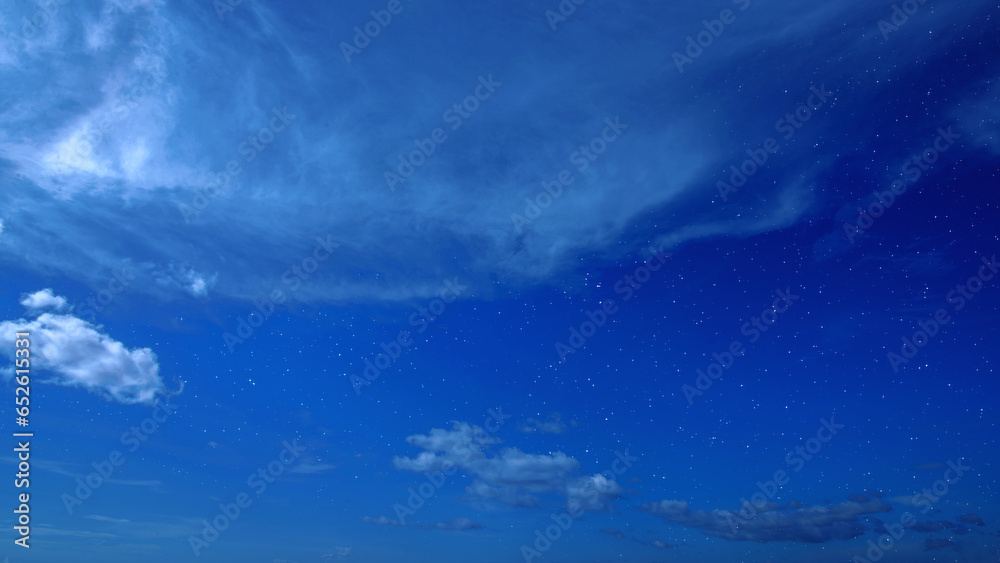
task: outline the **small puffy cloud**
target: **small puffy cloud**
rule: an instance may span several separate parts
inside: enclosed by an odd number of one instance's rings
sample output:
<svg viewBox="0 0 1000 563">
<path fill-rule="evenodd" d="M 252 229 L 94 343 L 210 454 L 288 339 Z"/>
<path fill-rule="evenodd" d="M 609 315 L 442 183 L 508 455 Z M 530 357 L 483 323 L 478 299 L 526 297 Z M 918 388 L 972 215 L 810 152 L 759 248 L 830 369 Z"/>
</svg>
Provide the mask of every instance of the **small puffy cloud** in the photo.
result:
<svg viewBox="0 0 1000 563">
<path fill-rule="evenodd" d="M 547 417 L 545 421 L 534 418 L 528 418 L 524 423 L 519 426 L 518 430 L 525 433 L 541 433 L 560 434 L 566 431 L 568 428 L 566 424 L 562 422 L 561 417 L 558 413 L 553 413 Z"/>
<path fill-rule="evenodd" d="M 28 314 L 34 314 L 47 310 L 59 312 L 68 308 L 68 302 L 64 297 L 55 295 L 51 289 L 46 288 L 31 294 L 25 294 L 19 302 L 23 306 L 27 309 Z"/>
<path fill-rule="evenodd" d="M 15 361 L 15 339 L 18 332 L 31 333 L 31 367 L 52 377 L 44 382 L 60 385 L 84 388 L 109 400 L 125 404 L 153 404 L 160 395 L 165 396 L 181 392 L 168 392 L 159 374 L 159 367 L 156 356 L 150 348 L 128 349 L 125 345 L 102 332 L 101 328 L 71 314 L 57 314 L 45 312 L 33 320 L 20 319 L 0 322 L 0 354 Z M 31 311 L 37 311 L 39 307 L 58 308 L 66 300 L 43 291 L 25 297 L 21 302 Z"/>
<path fill-rule="evenodd" d="M 324 554 L 321 558 L 324 562 L 337 561 L 345 559 L 349 557 L 352 547 L 344 547 L 336 546 L 333 553 L 328 554 Z"/>
<path fill-rule="evenodd" d="M 500 443 L 500 440 L 489 435 L 480 427 L 461 422 L 454 422 L 452 430 L 434 428 L 426 435 L 413 435 L 406 438 L 407 443 L 430 452 L 455 452 L 465 446 L 483 446 Z"/>
<path fill-rule="evenodd" d="M 985 522 L 983 521 L 981 517 L 974 513 L 966 513 L 961 515 L 957 517 L 958 522 L 968 524 L 972 524 L 980 526 L 985 526 Z"/>
<path fill-rule="evenodd" d="M 954 546 L 958 546 L 959 544 L 950 539 L 931 539 L 925 539 L 925 547 L 924 551 L 930 551 Z"/>
<path fill-rule="evenodd" d="M 549 454 L 531 454 L 512 447 L 504 448 L 494 455 L 489 455 L 487 447 L 500 442 L 480 428 L 463 422 L 454 422 L 452 430 L 432 429 L 427 435 L 414 435 L 407 437 L 407 443 L 425 450 L 413 457 L 394 456 L 393 462 L 396 469 L 427 473 L 441 472 L 457 467 L 477 479 L 465 491 L 475 499 L 494 500 L 516 507 L 535 507 L 541 504 L 536 494 L 552 493 L 565 496 L 568 508 L 575 510 L 595 511 L 608 509 L 610 501 L 617 499 L 623 491 L 619 484 L 603 475 L 583 476 L 578 475 L 579 461 L 559 451 Z"/>
<path fill-rule="evenodd" d="M 496 457 L 488 458 L 484 454 L 483 458 L 474 460 L 469 465 L 485 482 L 521 487 L 531 490 L 545 491 L 558 488 L 569 480 L 571 473 L 579 467 L 579 461 L 559 451 L 549 454 L 530 454 L 515 448 L 504 448 Z"/>
<path fill-rule="evenodd" d="M 577 478 L 569 482 L 566 487 L 565 494 L 567 498 L 567 505 L 577 510 L 596 511 L 607 510 L 610 506 L 610 502 L 619 498 L 624 491 L 618 483 L 600 474 Z"/>
<path fill-rule="evenodd" d="M 439 522 L 434 524 L 434 528 L 445 530 L 454 530 L 458 531 L 465 530 L 484 529 L 484 526 L 470 519 L 462 517 L 458 517 L 446 522 Z"/>
<path fill-rule="evenodd" d="M 167 268 L 163 269 L 150 265 L 146 265 L 152 269 L 151 275 L 161 287 L 181 289 L 192 296 L 197 297 L 206 297 L 209 289 L 216 283 L 217 275 L 208 276 L 192 268 L 174 263 L 170 263 Z"/>
</svg>

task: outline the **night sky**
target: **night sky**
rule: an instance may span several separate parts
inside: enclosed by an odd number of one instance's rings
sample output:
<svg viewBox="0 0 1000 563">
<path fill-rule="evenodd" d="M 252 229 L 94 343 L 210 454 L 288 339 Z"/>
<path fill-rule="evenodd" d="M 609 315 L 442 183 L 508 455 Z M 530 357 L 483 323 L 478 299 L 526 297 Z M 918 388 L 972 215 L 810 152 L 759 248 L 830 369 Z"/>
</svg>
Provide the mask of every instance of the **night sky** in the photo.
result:
<svg viewBox="0 0 1000 563">
<path fill-rule="evenodd" d="M 5 491 L 0 562 L 613 562 L 1000 562 L 1000 513 L 997 373 L 1000 225 L 1000 3 L 983 1 L 674 2 L 583 0 L 468 3 L 398 0 L 360 2 L 48 0 L 0 3 L 0 362 Z M 16 425 L 18 338 L 30 333 L 30 423 Z M 14 432 L 30 432 L 30 483 L 17 486 L 19 441 Z M 30 493 L 30 549 L 16 544 L 21 493 Z"/>
</svg>

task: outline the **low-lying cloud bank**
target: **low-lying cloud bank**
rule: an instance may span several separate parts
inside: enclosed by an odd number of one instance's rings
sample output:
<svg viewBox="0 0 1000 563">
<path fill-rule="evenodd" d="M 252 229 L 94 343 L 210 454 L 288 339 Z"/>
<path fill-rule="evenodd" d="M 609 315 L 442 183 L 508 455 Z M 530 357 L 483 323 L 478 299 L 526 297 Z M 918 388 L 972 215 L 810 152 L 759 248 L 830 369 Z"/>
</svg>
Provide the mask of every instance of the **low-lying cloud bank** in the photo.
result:
<svg viewBox="0 0 1000 563">
<path fill-rule="evenodd" d="M 869 530 L 860 520 L 861 515 L 892 511 L 892 507 L 882 501 L 869 499 L 864 502 L 850 501 L 827 506 L 802 506 L 799 502 L 783 506 L 771 503 L 760 509 L 754 517 L 747 519 L 741 517 L 737 511 L 723 510 L 691 510 L 686 500 L 665 500 L 641 505 L 640 509 L 667 521 L 702 530 L 706 535 L 737 541 L 751 541 L 762 542 L 785 541 L 809 543 L 821 543 L 829 540 L 854 538 Z"/>
</svg>

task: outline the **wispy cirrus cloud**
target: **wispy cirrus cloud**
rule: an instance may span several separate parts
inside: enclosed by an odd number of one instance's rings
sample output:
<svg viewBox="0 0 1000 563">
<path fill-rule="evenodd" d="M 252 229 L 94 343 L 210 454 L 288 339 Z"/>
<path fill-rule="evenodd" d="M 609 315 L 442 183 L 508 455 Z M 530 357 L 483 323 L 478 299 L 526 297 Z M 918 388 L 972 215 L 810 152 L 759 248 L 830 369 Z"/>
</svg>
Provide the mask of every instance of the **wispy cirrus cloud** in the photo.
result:
<svg viewBox="0 0 1000 563">
<path fill-rule="evenodd" d="M 408 523 L 382 516 L 377 518 L 373 517 L 363 516 L 362 521 L 372 524 L 382 526 L 388 526 L 407 527 L 419 529 L 430 530 L 434 529 L 439 530 L 462 531 L 484 529 L 483 525 L 470 519 L 462 517 L 457 517 L 448 521 L 439 522 L 429 525 L 423 525 Z"/>
<path fill-rule="evenodd" d="M 0 258 L 97 285 L 101 274 L 126 261 L 155 264 L 161 272 L 174 263 L 208 275 L 179 276 L 186 284 L 136 283 L 136 290 L 172 299 L 200 299 L 208 289 L 223 298 L 254 299 L 268 292 L 287 264 L 319 232 L 344 241 L 343 260 L 326 266 L 295 297 L 306 302 L 397 301 L 433 296 L 440 278 L 461 268 L 480 295 L 492 290 L 491 278 L 515 285 L 547 283 L 573 268 L 576 254 L 598 250 L 609 263 L 636 253 L 652 240 L 669 246 L 711 237 L 743 237 L 793 225 L 813 209 L 815 184 L 827 176 L 838 150 L 816 143 L 825 132 L 825 116 L 815 118 L 775 155 L 788 165 L 759 174 L 736 215 L 713 203 L 715 179 L 750 145 L 763 139 L 775 120 L 796 107 L 813 84 L 792 78 L 779 85 L 744 83 L 738 93 L 716 79 L 763 53 L 782 52 L 789 67 L 815 60 L 841 60 L 816 69 L 816 75 L 833 85 L 848 65 L 871 61 L 865 49 L 847 49 L 862 40 L 841 30 L 848 21 L 861 27 L 883 16 L 881 8 L 854 0 L 841 4 L 772 8 L 756 5 L 677 81 L 664 37 L 684 38 L 705 15 L 703 5 L 647 6 L 636 14 L 612 4 L 595 4 L 547 49 L 521 39 L 526 32 L 555 41 L 543 18 L 497 5 L 476 5 L 469 28 L 417 53 L 404 47 L 443 22 L 419 11 L 408 12 L 409 26 L 396 26 L 351 67 L 367 75 L 329 73 L 345 64 L 336 48 L 317 50 L 333 30 L 351 31 L 355 16 L 305 5 L 290 10 L 245 3 L 220 33 L 204 28 L 213 11 L 159 2 L 68 3 L 35 39 L 8 51 L 0 70 L 10 102 L 0 113 L 0 179 L 11 188 L 0 194 L 0 218 L 4 226 Z M 383 173 L 437 125 L 448 129 L 448 138 L 396 194 L 386 189 Z M 514 232 L 511 217 L 564 169 L 575 177 L 562 196 L 522 233 Z M 442 120 L 443 112 L 470 93 L 485 72 L 504 84 L 458 131 Z M 630 127 L 585 168 L 574 156 L 616 115 Z M 233 162 L 241 171 L 220 186 L 191 225 L 177 211 Z M 277 106 L 299 116 L 261 150 L 248 151 Z M 942 17 L 900 29 L 900 36 L 941 27 L 975 12 L 977 5 L 938 7 Z M 760 118 L 731 123 L 717 108 L 751 104 Z M 482 21 L 509 47 L 502 54 L 478 44 Z M 908 68 L 917 63 L 891 53 L 877 60 L 888 68 Z M 654 36 L 630 31 L 657 16 L 666 27 Z M 787 47 L 818 36 L 830 38 L 807 53 Z M 877 103 L 879 92 L 853 92 L 855 104 Z M 594 44 L 592 36 L 610 37 L 608 44 Z M 472 48 L 454 49 L 455 41 L 466 41 Z M 530 55 L 531 69 L 515 62 Z"/>
</svg>

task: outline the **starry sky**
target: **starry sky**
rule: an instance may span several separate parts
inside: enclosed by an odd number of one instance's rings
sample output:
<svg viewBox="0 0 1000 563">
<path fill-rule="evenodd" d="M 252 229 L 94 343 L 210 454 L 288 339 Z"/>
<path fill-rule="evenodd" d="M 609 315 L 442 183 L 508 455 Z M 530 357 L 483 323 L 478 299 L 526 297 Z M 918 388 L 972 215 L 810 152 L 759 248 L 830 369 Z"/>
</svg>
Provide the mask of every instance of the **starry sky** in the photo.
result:
<svg viewBox="0 0 1000 563">
<path fill-rule="evenodd" d="M 1000 124 L 1000 4 L 987 1 L 575 1 L 469 3 L 399 0 L 359 2 L 50 0 L 3 3 L 0 17 L 0 370 L 7 392 L 0 406 L 4 429 L 15 432 L 16 332 L 31 333 L 31 486 L 15 488 L 15 438 L 2 455 L 10 511 L 19 492 L 30 492 L 31 550 L 14 545 L 16 513 L 4 512 L 4 561 L 435 562 L 994 562 L 1000 559 L 996 377 Z"/>
</svg>

